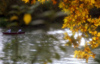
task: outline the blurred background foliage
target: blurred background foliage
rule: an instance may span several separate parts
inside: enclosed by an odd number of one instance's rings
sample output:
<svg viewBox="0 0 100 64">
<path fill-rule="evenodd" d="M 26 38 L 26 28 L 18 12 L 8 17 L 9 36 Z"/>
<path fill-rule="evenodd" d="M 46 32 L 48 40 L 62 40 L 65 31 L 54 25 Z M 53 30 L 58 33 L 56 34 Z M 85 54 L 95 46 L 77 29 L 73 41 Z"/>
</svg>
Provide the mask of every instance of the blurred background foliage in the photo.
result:
<svg viewBox="0 0 100 64">
<path fill-rule="evenodd" d="M 3 19 L 1 20 L 0 21 L 0 27 L 6 27 L 19 26 L 23 26 L 28 25 L 24 22 L 23 18 L 25 14 L 30 14 L 32 18 L 31 22 L 30 22 L 27 24 L 33 26 L 40 25 L 44 25 L 48 26 L 48 24 L 56 22 L 59 23 L 57 22 L 63 23 L 63 21 L 62 21 L 64 16 L 68 15 L 67 14 L 61 11 L 57 5 L 53 5 L 52 2 L 48 1 L 43 4 L 38 2 L 34 3 L 36 4 L 24 3 L 23 1 L 19 0 L 6 0 L 8 1 L 4 0 L 0 0 L 0 19 Z M 60 20 L 59 18 L 60 16 Z"/>
</svg>

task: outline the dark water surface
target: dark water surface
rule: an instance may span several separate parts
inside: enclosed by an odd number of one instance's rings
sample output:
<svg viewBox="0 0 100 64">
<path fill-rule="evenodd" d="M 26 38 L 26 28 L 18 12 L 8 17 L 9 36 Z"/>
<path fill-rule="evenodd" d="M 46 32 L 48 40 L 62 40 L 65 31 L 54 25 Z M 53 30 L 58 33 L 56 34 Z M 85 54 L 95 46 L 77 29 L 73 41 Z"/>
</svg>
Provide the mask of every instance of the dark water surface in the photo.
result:
<svg viewBox="0 0 100 64">
<path fill-rule="evenodd" d="M 91 58 L 90 58 L 88 63 L 85 63 L 85 60 L 84 60 L 73 58 L 74 50 L 76 50 L 72 47 L 68 46 L 64 46 L 64 42 L 65 43 L 67 42 L 63 39 L 64 35 L 63 36 L 64 30 L 58 29 L 53 29 L 51 28 L 50 30 L 46 31 L 44 31 L 41 29 L 36 30 L 32 31 L 26 31 L 26 33 L 21 35 L 4 35 L 2 34 L 3 30 L 4 29 L 0 29 L 0 64 L 99 64 L 99 63 L 95 61 Z"/>
</svg>

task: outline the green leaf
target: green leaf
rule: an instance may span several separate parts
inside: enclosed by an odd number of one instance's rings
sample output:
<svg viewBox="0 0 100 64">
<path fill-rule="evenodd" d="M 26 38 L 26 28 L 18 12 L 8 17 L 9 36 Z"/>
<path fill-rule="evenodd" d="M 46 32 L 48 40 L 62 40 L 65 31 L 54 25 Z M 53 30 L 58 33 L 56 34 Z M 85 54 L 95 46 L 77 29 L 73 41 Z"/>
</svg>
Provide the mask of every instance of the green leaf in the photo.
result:
<svg viewBox="0 0 100 64">
<path fill-rule="evenodd" d="M 63 46 L 59 46 L 60 49 L 65 52 L 66 51 L 66 47 Z"/>
<path fill-rule="evenodd" d="M 60 55 L 57 53 L 55 53 L 55 57 L 56 59 L 60 59 Z"/>
<path fill-rule="evenodd" d="M 52 63 L 52 60 L 50 59 L 46 60 L 51 63 Z"/>
<path fill-rule="evenodd" d="M 15 23 L 11 23 L 7 25 L 7 27 L 16 26 L 18 25 L 17 22 L 13 22 Z"/>
<path fill-rule="evenodd" d="M 65 44 L 67 46 L 72 46 L 72 43 L 70 41 Z"/>
<path fill-rule="evenodd" d="M 17 5 L 12 5 L 11 8 L 18 9 L 20 7 Z"/>
</svg>

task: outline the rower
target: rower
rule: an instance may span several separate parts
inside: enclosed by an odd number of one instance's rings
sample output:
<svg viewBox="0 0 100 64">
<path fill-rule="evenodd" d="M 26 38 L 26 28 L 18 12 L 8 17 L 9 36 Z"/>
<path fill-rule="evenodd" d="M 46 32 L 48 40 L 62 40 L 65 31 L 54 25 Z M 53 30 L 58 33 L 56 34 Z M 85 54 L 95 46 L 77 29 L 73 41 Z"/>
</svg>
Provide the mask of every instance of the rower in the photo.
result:
<svg viewBox="0 0 100 64">
<path fill-rule="evenodd" d="M 22 32 L 21 28 L 20 30 L 19 28 L 18 32 Z"/>
<path fill-rule="evenodd" d="M 11 29 L 10 29 L 5 32 L 11 33 Z"/>
</svg>

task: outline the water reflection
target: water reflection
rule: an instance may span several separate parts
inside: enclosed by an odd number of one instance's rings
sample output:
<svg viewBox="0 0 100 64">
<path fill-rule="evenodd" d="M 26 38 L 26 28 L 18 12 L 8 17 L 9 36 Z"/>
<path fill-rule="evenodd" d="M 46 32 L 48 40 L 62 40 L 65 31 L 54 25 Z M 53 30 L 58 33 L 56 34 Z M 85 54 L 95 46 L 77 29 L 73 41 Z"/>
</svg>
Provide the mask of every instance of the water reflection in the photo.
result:
<svg viewBox="0 0 100 64">
<path fill-rule="evenodd" d="M 73 58 L 74 51 L 75 49 L 71 47 L 65 47 L 64 44 L 65 43 L 68 41 L 63 40 L 63 35 L 64 31 L 63 30 L 59 30 L 57 31 L 50 31 L 42 33 L 38 32 L 35 31 L 21 35 L 2 35 L 2 32 L 0 32 L 0 47 L 1 45 L 0 49 L 0 53 L 2 53 L 1 57 L 0 64 L 46 64 L 47 61 L 48 63 L 49 64 L 84 64 L 82 63 L 86 64 L 85 61 L 81 60 L 78 61 L 76 58 Z M 88 64 L 92 64 L 93 62 L 95 63 L 93 64 L 97 64 L 97 63 L 93 61 L 93 60 L 92 58 L 92 63 L 91 62 L 89 59 L 90 63 Z"/>
<path fill-rule="evenodd" d="M 4 47 L 3 51 L 7 54 L 5 54 L 5 59 L 3 59 L 4 63 L 5 64 L 25 64 L 23 63 L 30 64 L 37 63 L 44 64 L 44 62 L 52 62 L 52 58 L 60 59 L 61 56 L 59 54 L 57 50 L 58 49 L 64 51 L 66 51 L 65 47 L 63 47 L 59 45 L 60 46 L 55 46 L 55 44 L 58 44 L 58 39 L 52 35 L 44 34 L 33 34 L 35 35 L 30 34 L 27 34 L 23 35 L 18 35 L 10 36 L 12 35 L 8 36 L 5 35 L 4 37 L 8 40 L 4 43 Z"/>
<path fill-rule="evenodd" d="M 0 64 L 3 64 L 3 60 L 1 59 L 4 57 L 3 46 L 3 42 L 2 44 L 3 40 L 3 37 L 1 32 L 2 30 L 0 28 Z"/>
</svg>

